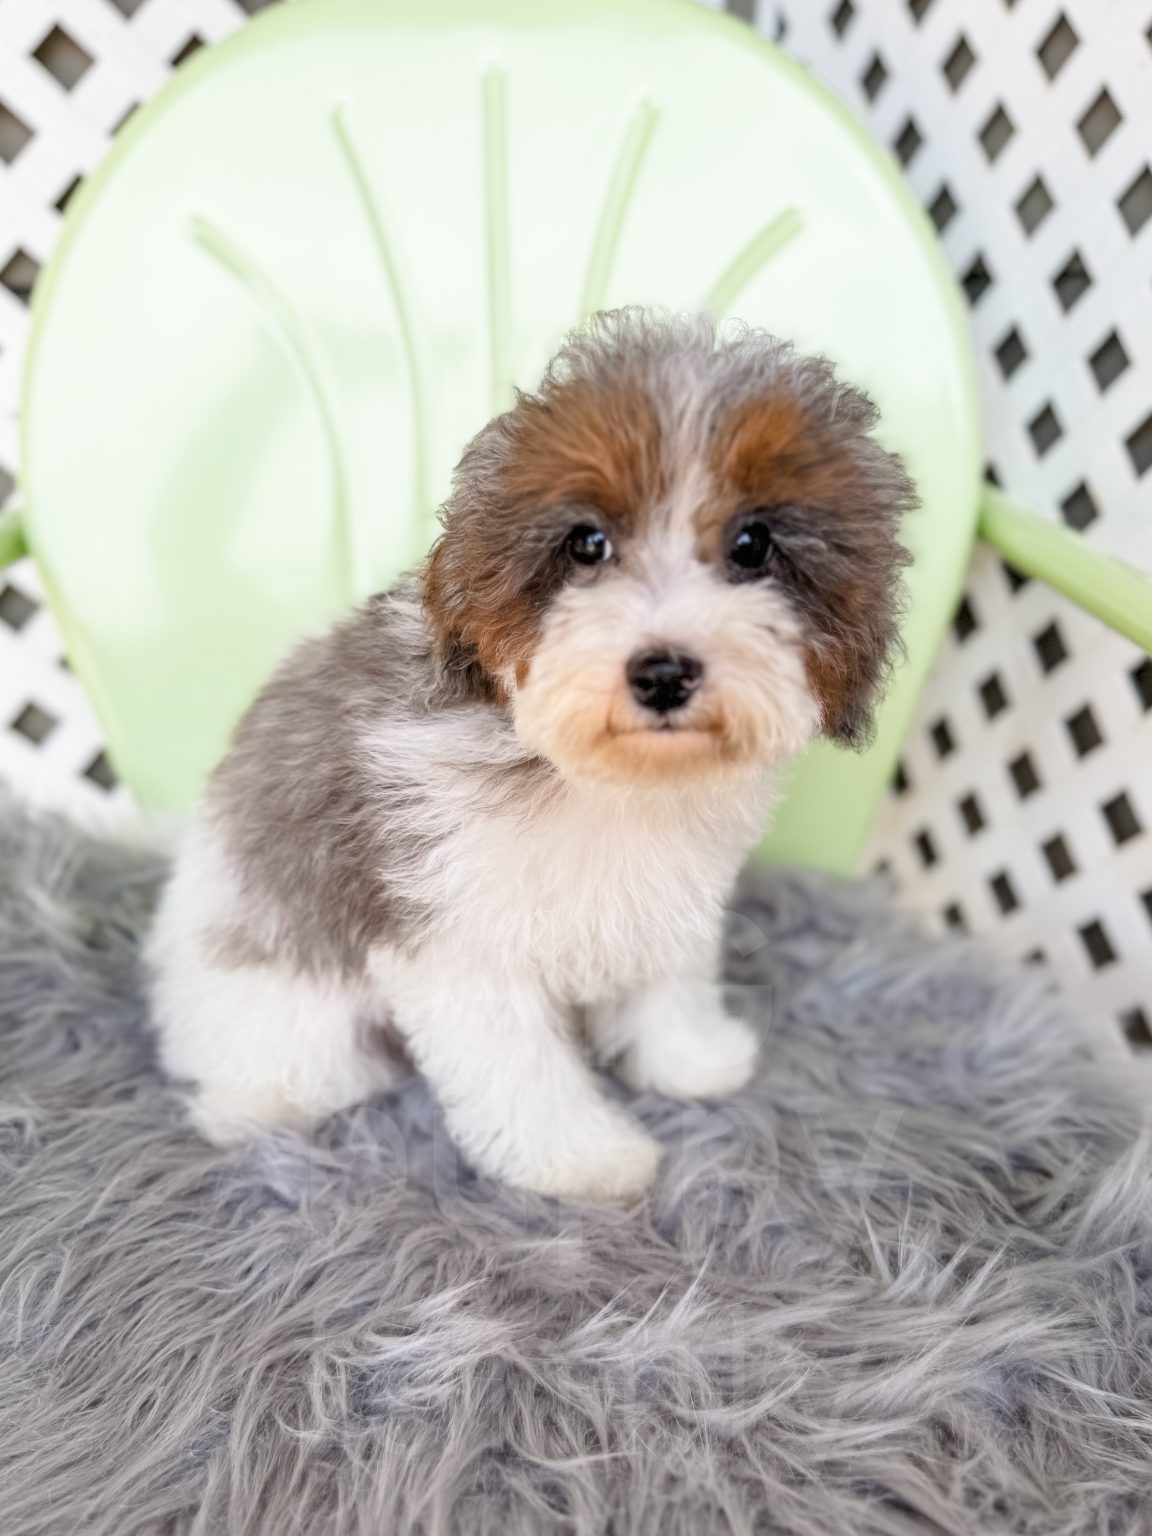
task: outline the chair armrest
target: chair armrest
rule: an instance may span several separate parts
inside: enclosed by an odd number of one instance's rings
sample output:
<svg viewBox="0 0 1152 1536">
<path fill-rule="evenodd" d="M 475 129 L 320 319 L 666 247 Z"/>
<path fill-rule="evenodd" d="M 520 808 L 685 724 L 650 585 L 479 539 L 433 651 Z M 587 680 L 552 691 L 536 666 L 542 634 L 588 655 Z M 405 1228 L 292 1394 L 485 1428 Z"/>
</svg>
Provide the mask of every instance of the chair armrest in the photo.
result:
<svg viewBox="0 0 1152 1536">
<path fill-rule="evenodd" d="M 993 487 L 986 488 L 978 524 L 978 535 L 1015 568 L 1050 585 L 1110 627 L 1152 654 L 1152 574 L 1097 550 L 1078 533 L 1013 505 Z"/>
<path fill-rule="evenodd" d="M 5 512 L 0 512 L 0 570 L 22 558 L 28 552 L 18 509 L 11 509 Z"/>
</svg>

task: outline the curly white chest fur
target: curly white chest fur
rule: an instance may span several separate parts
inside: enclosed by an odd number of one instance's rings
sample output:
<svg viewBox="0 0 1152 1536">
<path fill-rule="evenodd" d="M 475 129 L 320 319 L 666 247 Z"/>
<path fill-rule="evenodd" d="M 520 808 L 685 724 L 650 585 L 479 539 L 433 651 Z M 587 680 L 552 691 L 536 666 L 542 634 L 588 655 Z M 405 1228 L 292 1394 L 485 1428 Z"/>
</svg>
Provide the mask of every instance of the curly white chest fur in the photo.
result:
<svg viewBox="0 0 1152 1536">
<path fill-rule="evenodd" d="M 438 913 L 430 945 L 445 963 L 467 970 L 495 967 L 508 972 L 531 971 L 563 1002 L 587 1003 L 665 975 L 690 963 L 709 965 L 721 914 L 741 863 L 762 824 L 765 797 L 759 786 L 744 783 L 719 795 L 622 794 L 615 797 L 569 789 L 531 817 L 463 818 L 411 882 L 410 889 Z"/>
</svg>

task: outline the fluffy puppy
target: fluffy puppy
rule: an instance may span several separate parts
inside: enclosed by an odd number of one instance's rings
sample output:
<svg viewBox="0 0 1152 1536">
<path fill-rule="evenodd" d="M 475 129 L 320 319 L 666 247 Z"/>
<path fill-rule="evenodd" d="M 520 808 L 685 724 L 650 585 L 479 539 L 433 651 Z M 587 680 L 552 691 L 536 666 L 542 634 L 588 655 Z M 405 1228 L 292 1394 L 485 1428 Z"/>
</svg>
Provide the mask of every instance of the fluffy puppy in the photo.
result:
<svg viewBox="0 0 1152 1536">
<path fill-rule="evenodd" d="M 398 1069 L 379 1037 L 398 1030 L 465 1154 L 486 1172 L 549 1195 L 627 1198 L 651 1182 L 659 1148 L 630 1116 L 601 1096 L 585 1047 L 634 1089 L 686 1097 L 728 1096 L 747 1082 L 756 1061 L 753 1034 L 725 1011 L 717 978 L 722 910 L 742 860 L 763 831 L 780 769 L 821 733 L 852 747 L 865 742 L 896 634 L 900 518 L 914 498 L 901 464 L 869 435 L 876 410 L 828 366 L 761 332 L 633 311 L 602 314 L 570 337 L 538 388 L 478 433 L 458 465 L 439 540 L 422 568 L 292 655 L 247 712 L 194 820 L 159 912 L 150 950 L 155 1018 L 166 1068 L 192 1083 L 192 1117 L 207 1137 L 224 1143 L 281 1123 L 307 1127 L 391 1084 Z"/>
</svg>

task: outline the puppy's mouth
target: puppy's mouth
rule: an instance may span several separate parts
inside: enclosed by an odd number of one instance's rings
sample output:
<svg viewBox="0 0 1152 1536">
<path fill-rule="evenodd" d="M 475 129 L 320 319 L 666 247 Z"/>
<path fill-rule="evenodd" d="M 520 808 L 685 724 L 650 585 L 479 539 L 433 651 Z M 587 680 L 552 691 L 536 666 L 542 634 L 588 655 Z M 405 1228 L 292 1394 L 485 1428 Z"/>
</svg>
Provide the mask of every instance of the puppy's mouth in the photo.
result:
<svg viewBox="0 0 1152 1536">
<path fill-rule="evenodd" d="M 637 761 L 646 760 L 652 764 L 665 763 L 670 771 L 674 764 L 689 765 L 725 758 L 728 753 L 727 737 L 721 719 L 686 713 L 683 717 L 671 715 L 645 720 L 636 718 L 607 722 L 603 740 L 608 750 L 623 754 L 623 761 L 630 761 L 638 754 Z"/>
<path fill-rule="evenodd" d="M 630 699 L 613 699 L 604 722 L 604 734 L 608 742 L 626 750 L 630 744 L 661 752 L 692 751 L 698 754 L 706 748 L 714 749 L 721 745 L 725 735 L 723 715 L 710 700 L 695 696 L 679 708 L 659 711 L 639 707 Z"/>
<path fill-rule="evenodd" d="M 695 737 L 702 738 L 721 734 L 719 725 L 690 720 L 679 721 L 668 717 L 664 717 L 651 722 L 620 727 L 609 726 L 607 734 L 613 737 L 641 736 L 648 737 L 669 737 L 673 736 L 687 738 Z"/>
<path fill-rule="evenodd" d="M 676 782 L 690 779 L 735 765 L 739 754 L 734 751 L 721 719 L 687 713 L 681 718 L 674 714 L 647 720 L 634 718 L 607 722 L 601 738 L 605 776 L 640 782 Z"/>
</svg>

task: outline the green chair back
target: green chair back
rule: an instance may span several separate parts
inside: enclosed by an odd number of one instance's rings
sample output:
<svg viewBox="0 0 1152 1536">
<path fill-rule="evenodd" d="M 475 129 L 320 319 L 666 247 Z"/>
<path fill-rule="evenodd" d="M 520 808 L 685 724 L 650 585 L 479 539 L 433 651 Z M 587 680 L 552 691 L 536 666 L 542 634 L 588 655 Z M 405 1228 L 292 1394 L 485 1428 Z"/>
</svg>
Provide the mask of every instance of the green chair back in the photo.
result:
<svg viewBox="0 0 1152 1536">
<path fill-rule="evenodd" d="M 188 804 L 225 748 L 231 725 L 288 645 L 391 580 L 425 552 L 461 445 L 520 386 L 531 387 L 564 331 L 597 307 L 636 303 L 736 315 L 829 355 L 882 406 L 884 438 L 906 455 L 925 503 L 907 531 L 917 555 L 905 663 L 886 707 L 877 744 L 861 758 L 820 746 L 802 763 L 770 846 L 776 856 L 838 868 L 852 867 L 959 585 L 978 509 L 980 452 L 972 370 L 960 305 L 928 227 L 889 158 L 800 68 L 741 24 L 682 0 L 301 0 L 267 11 L 226 44 L 200 54 L 130 124 L 80 194 L 37 292 L 24 407 L 25 538 L 39 562 L 75 668 L 94 697 L 116 769 L 146 805 Z"/>
</svg>

